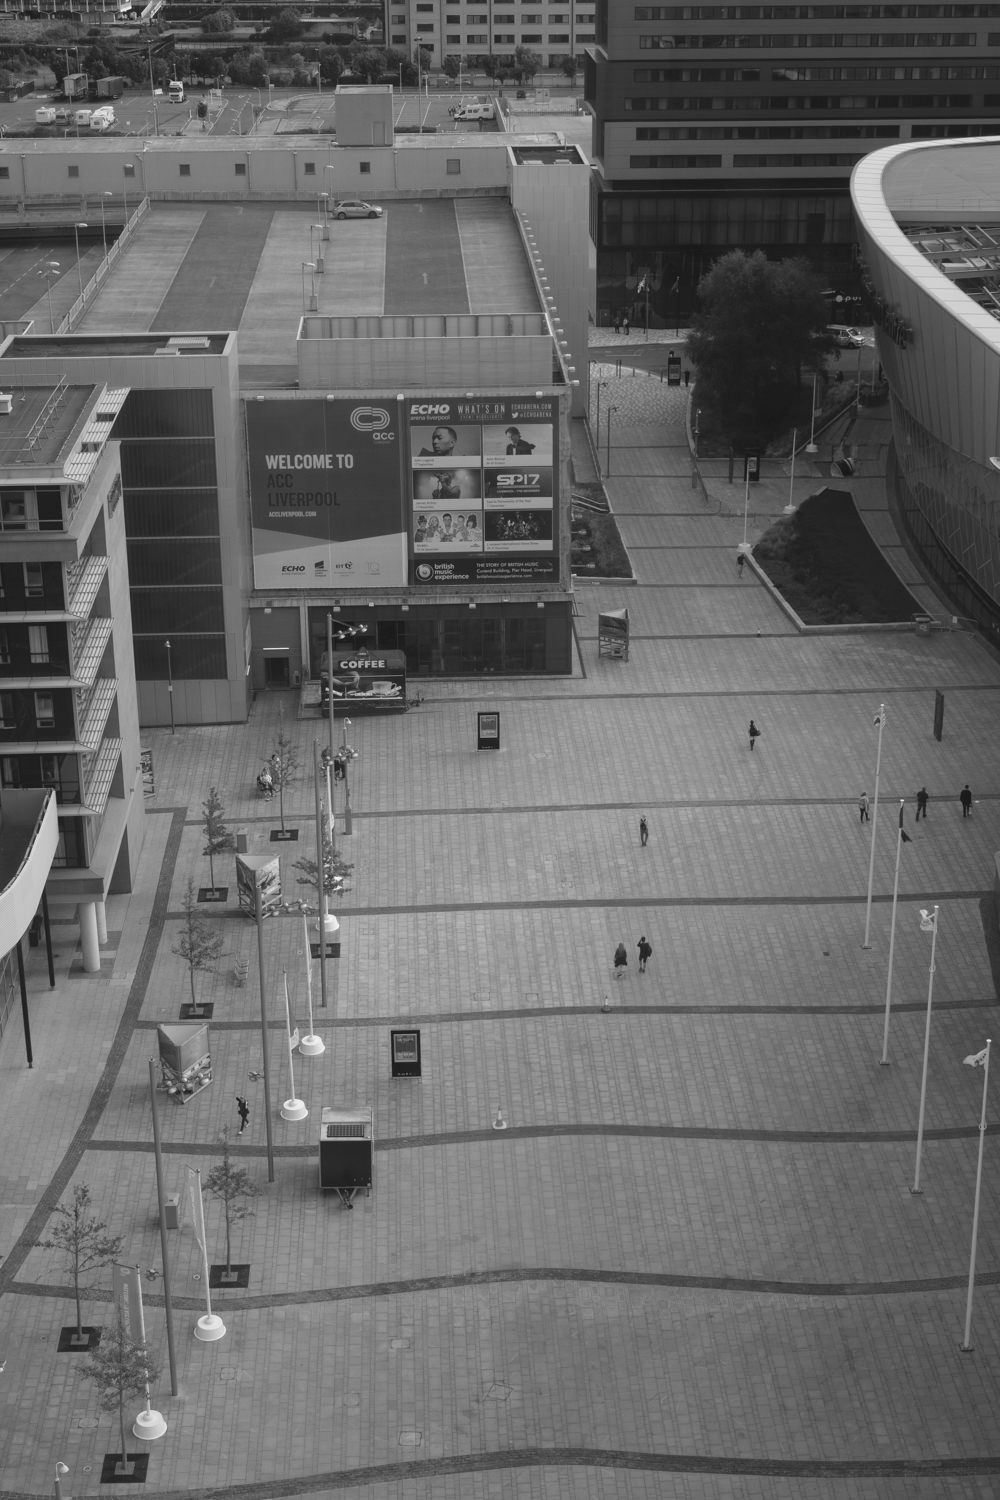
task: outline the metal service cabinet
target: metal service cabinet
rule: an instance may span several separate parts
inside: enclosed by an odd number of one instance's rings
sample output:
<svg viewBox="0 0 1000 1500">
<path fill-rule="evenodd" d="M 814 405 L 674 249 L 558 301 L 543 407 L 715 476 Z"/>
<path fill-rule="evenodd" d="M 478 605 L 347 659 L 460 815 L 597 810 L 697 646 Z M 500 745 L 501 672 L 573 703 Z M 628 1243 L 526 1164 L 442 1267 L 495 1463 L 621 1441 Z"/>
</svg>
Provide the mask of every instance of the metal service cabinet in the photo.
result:
<svg viewBox="0 0 1000 1500">
<path fill-rule="evenodd" d="M 370 1196 L 373 1183 L 373 1112 L 371 1107 L 360 1106 L 346 1109 L 329 1107 L 322 1108 L 319 1153 L 319 1177 L 321 1190 L 336 1190 L 349 1208 L 354 1196 L 361 1190 Z"/>
</svg>

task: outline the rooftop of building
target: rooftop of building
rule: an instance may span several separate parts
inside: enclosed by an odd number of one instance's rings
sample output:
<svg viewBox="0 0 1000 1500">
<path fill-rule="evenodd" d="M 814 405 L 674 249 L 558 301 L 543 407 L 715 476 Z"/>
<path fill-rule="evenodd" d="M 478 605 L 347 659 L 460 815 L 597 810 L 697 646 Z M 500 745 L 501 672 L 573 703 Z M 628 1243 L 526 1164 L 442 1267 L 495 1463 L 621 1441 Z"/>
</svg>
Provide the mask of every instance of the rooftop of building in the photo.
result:
<svg viewBox="0 0 1000 1500">
<path fill-rule="evenodd" d="M 12 385 L 0 397 L 0 468 L 15 468 L 21 471 L 35 467 L 49 469 L 58 462 L 83 425 L 94 398 L 96 388 L 91 384 L 72 385 L 64 380 L 33 385 Z M 7 402 L 3 396 L 10 397 L 10 411 L 6 410 Z"/>
<path fill-rule="evenodd" d="M 0 270 L 0 322 L 32 317 L 37 336 L 14 337 L 4 353 L 86 358 L 98 354 L 156 353 L 171 335 L 209 333 L 210 352 L 221 352 L 227 327 L 237 331 L 241 385 L 252 388 L 293 386 L 297 378 L 297 343 L 303 318 L 314 312 L 331 319 L 353 319 L 357 337 L 380 337 L 393 320 L 464 317 L 500 319 L 507 328 L 515 315 L 530 315 L 544 332 L 545 311 L 515 213 L 505 195 L 454 197 L 421 197 L 385 202 L 382 218 L 317 223 L 315 205 L 153 203 L 73 329 L 85 339 L 50 339 L 45 287 L 29 271 L 45 253 L 44 242 L 11 246 Z M 52 285 L 56 321 L 77 298 L 75 254 L 62 255 L 60 279 Z M 101 263 L 100 238 L 80 246 L 84 283 Z M 400 325 L 399 331 L 411 338 L 416 330 Z"/>
</svg>

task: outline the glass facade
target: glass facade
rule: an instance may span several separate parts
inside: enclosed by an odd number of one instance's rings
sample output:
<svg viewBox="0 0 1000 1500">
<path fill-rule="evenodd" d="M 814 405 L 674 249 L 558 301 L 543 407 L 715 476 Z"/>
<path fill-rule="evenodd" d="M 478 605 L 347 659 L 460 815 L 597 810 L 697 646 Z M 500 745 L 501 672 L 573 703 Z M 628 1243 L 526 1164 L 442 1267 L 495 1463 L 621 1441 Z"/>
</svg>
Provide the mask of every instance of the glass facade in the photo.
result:
<svg viewBox="0 0 1000 1500">
<path fill-rule="evenodd" d="M 1000 647 L 1000 529 L 998 525 L 1000 477 L 952 449 L 923 426 L 893 396 L 894 458 L 894 488 L 904 525 L 927 570 L 943 588 L 961 616 L 975 621 L 995 646 Z"/>
<path fill-rule="evenodd" d="M 553 629 L 548 631 L 546 618 L 552 606 L 543 611 L 533 607 L 511 606 L 503 613 L 449 606 L 433 617 L 373 620 L 364 641 L 367 652 L 390 648 L 404 652 L 408 677 L 457 676 L 495 673 L 517 675 L 571 671 L 568 634 L 552 613 Z M 312 675 L 318 675 L 320 657 L 326 649 L 326 609 L 309 609 L 309 625 Z M 554 643 L 566 641 L 567 660 L 553 660 Z"/>
</svg>

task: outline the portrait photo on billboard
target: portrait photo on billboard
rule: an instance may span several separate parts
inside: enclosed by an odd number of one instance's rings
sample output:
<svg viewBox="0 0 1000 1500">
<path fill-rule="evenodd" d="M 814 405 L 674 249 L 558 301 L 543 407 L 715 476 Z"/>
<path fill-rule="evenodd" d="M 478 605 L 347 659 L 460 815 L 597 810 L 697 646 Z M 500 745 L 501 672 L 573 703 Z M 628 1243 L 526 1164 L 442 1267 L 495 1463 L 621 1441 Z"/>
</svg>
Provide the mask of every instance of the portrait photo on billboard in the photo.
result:
<svg viewBox="0 0 1000 1500">
<path fill-rule="evenodd" d="M 484 514 L 484 543 L 486 552 L 509 551 L 551 551 L 553 543 L 553 511 L 548 510 L 487 510 Z"/>
<path fill-rule="evenodd" d="M 500 508 L 509 501 L 516 501 L 528 506 L 535 504 L 552 508 L 552 467 L 532 467 L 526 466 L 517 468 L 486 467 L 485 472 L 485 495 L 488 508 Z"/>
<path fill-rule="evenodd" d="M 478 426 L 443 423 L 411 427 L 411 452 L 415 467 L 424 467 L 436 460 L 457 460 L 481 457 L 481 430 Z"/>
<path fill-rule="evenodd" d="M 481 511 L 466 511 L 439 509 L 431 512 L 421 512 L 414 517 L 413 550 L 415 555 L 457 550 L 479 552 L 483 550 L 483 520 Z"/>
<path fill-rule="evenodd" d="M 551 425 L 538 423 L 512 424 L 492 424 L 483 427 L 483 452 L 485 462 L 490 463 L 502 459 L 508 463 L 529 459 L 534 463 L 544 463 L 551 466 L 553 434 Z"/>
<path fill-rule="evenodd" d="M 462 500 L 482 500 L 482 480 L 481 471 L 478 467 L 440 467 L 436 469 L 415 470 L 412 477 L 415 509 L 431 509 L 439 507 L 442 502 L 456 502 Z"/>
</svg>

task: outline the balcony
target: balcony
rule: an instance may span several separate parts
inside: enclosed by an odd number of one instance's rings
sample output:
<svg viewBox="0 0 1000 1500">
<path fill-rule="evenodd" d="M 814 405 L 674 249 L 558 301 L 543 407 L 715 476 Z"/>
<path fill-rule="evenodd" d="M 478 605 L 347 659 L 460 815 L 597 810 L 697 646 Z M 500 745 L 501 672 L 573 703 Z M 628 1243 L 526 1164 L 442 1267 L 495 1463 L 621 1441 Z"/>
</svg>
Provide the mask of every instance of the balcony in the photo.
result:
<svg viewBox="0 0 1000 1500">
<path fill-rule="evenodd" d="M 0 807 L 0 951 L 8 952 L 25 933 L 39 905 L 55 856 L 59 838 L 56 799 L 50 790 L 16 791 L 4 790 Z"/>
</svg>

